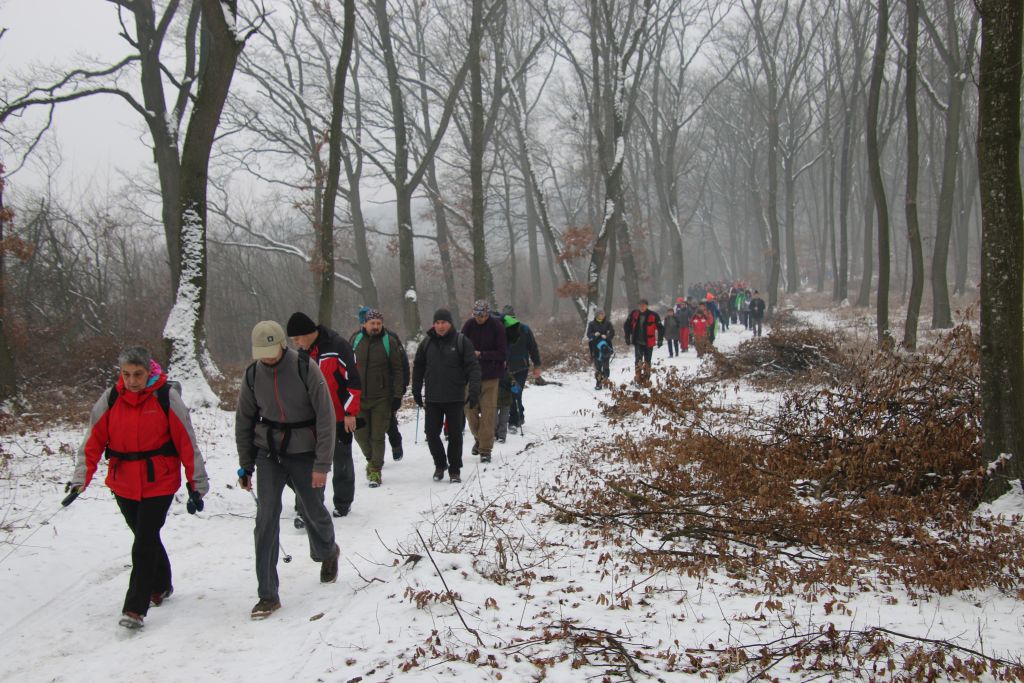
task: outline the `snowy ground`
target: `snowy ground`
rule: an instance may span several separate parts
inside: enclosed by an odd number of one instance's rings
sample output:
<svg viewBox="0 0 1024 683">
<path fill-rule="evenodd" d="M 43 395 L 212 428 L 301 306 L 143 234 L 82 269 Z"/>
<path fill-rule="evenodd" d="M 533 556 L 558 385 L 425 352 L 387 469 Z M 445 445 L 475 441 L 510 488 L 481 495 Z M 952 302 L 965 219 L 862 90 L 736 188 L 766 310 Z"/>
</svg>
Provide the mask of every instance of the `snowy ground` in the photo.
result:
<svg viewBox="0 0 1024 683">
<path fill-rule="evenodd" d="M 172 507 L 163 535 L 173 565 L 175 593 L 163 606 L 151 608 L 143 630 L 133 634 L 116 625 L 129 571 L 131 537 L 101 479 L 67 510 L 58 508 L 82 426 L 4 438 L 2 452 L 12 457 L 0 488 L 0 681 L 360 681 L 524 680 L 582 681 L 605 673 L 595 662 L 573 669 L 580 652 L 564 658 L 565 642 L 544 642 L 543 629 L 568 618 L 579 627 L 616 632 L 642 662 L 638 680 L 687 680 L 685 674 L 664 672 L 660 652 L 765 642 L 798 625 L 835 623 L 837 630 L 878 626 L 959 644 L 1010 660 L 1022 656 L 1024 603 L 994 591 L 913 600 L 899 593 L 842 595 L 839 608 L 783 595 L 767 610 L 768 596 L 747 594 L 725 576 L 629 575 L 626 566 L 606 566 L 605 548 L 584 541 L 577 527 L 538 522 L 537 486 L 557 475 L 572 447 L 609 434 L 590 373 L 544 375 L 563 384 L 528 388 L 526 433 L 496 444 L 493 463 L 481 467 L 467 451 L 462 485 L 431 482 L 432 464 L 421 435 L 415 445 L 415 412 L 402 412 L 406 458 L 400 462 L 386 461 L 381 488 L 372 490 L 359 481 L 351 515 L 334 522 L 343 555 L 337 584 L 321 585 L 303 533 L 292 528 L 289 498 L 281 540 L 295 561 L 280 565 L 282 609 L 263 622 L 251 622 L 248 611 L 256 601 L 252 535 L 254 504 L 248 493 L 234 487 L 233 414 L 208 409 L 193 416 L 213 486 L 203 514 L 187 516 L 183 499 Z M 721 400 L 767 406 L 773 397 L 730 385 Z M 670 360 L 663 348 L 655 353 L 655 366 L 672 364 L 697 372 L 695 352 Z M 621 347 L 613 363 L 613 380 L 627 381 L 632 361 Z M 1020 491 L 997 502 L 996 513 L 1024 514 Z M 720 336 L 719 348 L 730 348 L 750 336 L 734 327 Z M 444 598 L 443 580 L 459 596 L 457 613 Z M 808 679 L 781 666 L 770 673 L 791 680 Z M 432 557 L 425 556 L 419 535 L 431 539 Z M 422 559 L 405 562 L 411 552 Z"/>
</svg>

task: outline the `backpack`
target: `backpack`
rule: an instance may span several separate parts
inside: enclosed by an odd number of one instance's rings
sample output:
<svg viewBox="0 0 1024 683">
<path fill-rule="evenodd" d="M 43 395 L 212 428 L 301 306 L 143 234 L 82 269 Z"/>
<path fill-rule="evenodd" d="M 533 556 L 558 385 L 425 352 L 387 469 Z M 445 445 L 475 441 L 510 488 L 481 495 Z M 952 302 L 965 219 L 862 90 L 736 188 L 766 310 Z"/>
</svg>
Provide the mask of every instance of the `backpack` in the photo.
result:
<svg viewBox="0 0 1024 683">
<path fill-rule="evenodd" d="M 310 355 L 308 350 L 299 349 L 297 352 L 298 358 L 298 374 L 308 392 L 308 371 Z M 256 365 L 257 361 L 255 361 L 247 367 L 245 374 L 246 383 L 250 391 L 254 392 L 254 388 Z"/>
<path fill-rule="evenodd" d="M 169 394 L 172 388 L 181 396 L 181 386 L 179 382 L 171 380 L 167 380 L 163 385 L 156 390 L 155 394 L 159 404 L 163 411 L 165 416 L 169 414 L 170 409 L 169 404 Z M 108 410 L 111 409 L 118 399 L 120 394 L 117 392 L 116 383 L 110 390 L 108 396 Z"/>
</svg>

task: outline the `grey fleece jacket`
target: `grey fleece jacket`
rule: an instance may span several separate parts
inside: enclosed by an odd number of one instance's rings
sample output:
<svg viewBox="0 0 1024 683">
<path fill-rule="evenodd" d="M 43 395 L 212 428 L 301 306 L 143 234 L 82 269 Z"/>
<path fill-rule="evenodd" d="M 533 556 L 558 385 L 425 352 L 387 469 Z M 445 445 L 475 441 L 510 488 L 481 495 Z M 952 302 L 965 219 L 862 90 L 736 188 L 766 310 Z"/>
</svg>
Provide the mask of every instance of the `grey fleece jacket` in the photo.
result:
<svg viewBox="0 0 1024 683">
<path fill-rule="evenodd" d="M 260 361 L 255 361 L 255 373 L 252 389 L 244 376 L 240 390 L 236 412 L 236 442 L 240 467 L 253 472 L 256 449 L 269 450 L 267 437 L 269 425 L 257 422 L 257 416 L 280 423 L 299 423 L 315 418 L 315 426 L 292 429 L 286 455 L 315 452 L 313 471 L 318 472 L 329 472 L 332 466 L 335 438 L 335 413 L 327 384 L 315 361 L 310 360 L 307 379 L 308 386 L 304 386 L 298 371 L 299 356 L 295 350 L 287 349 L 279 362 L 272 366 Z M 272 434 L 278 450 L 284 437 L 283 431 L 275 429 Z"/>
</svg>

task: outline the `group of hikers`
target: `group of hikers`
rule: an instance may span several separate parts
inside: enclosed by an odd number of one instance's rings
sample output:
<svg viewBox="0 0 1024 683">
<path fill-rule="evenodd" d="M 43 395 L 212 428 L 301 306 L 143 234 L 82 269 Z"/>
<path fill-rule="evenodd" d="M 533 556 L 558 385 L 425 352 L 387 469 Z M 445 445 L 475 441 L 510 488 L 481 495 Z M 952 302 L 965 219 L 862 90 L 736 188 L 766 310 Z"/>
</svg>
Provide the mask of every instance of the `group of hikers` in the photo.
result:
<svg viewBox="0 0 1024 683">
<path fill-rule="evenodd" d="M 739 282 L 723 288 L 723 283 L 706 283 L 709 287 L 699 300 L 694 294 L 695 289 L 686 297 L 677 297 L 673 306 L 664 308 L 664 318 L 650 308 L 648 300 L 641 298 L 637 307 L 630 312 L 623 323 L 625 343 L 634 347 L 634 380 L 643 382 L 649 379 L 654 347 L 660 348 L 667 339 L 669 358 L 688 352 L 692 342 L 698 357 L 703 356 L 713 347 L 718 329 L 729 329 L 730 324 L 740 323 L 755 336 L 761 336 L 766 303 L 757 290 L 751 290 Z M 610 385 L 610 359 L 614 352 L 613 342 L 615 331 L 604 310 L 598 309 L 587 327 L 586 336 L 594 366 L 596 383 L 594 388 L 599 389 Z"/>
<path fill-rule="evenodd" d="M 239 486 L 253 494 L 257 508 L 254 532 L 258 601 L 251 610 L 252 619 L 263 619 L 281 607 L 277 569 L 282 495 L 287 485 L 295 494 L 295 526 L 307 532 L 311 560 L 320 564 L 320 582 L 331 583 L 337 579 L 339 553 L 332 519 L 348 516 L 354 499 L 355 481 L 351 442 L 357 442 L 366 460 L 365 473 L 369 488 L 381 487 L 387 440 L 395 462 L 404 458 L 397 413 L 410 384 L 413 401 L 424 413 L 424 434 L 434 465 L 433 480 L 461 483 L 463 430 L 468 421 L 481 464 L 490 462 L 495 441 L 504 442 L 509 430 L 522 429 L 525 419 L 522 395 L 530 372 L 540 378 L 541 359 L 533 331 L 516 317 L 512 305 L 495 312 L 486 300 L 478 300 L 458 332 L 449 309 L 438 309 L 410 364 L 400 337 L 386 327 L 381 311 L 365 307 L 359 310 L 360 328 L 348 338 L 296 311 L 284 327 L 272 320 L 258 322 L 251 331 L 251 363 L 245 370 L 238 395 L 235 422 Z M 157 606 L 173 594 L 171 565 L 159 534 L 185 471 L 188 513 L 202 510 L 209 481 L 187 407 L 161 367 L 144 347 L 129 347 L 118 356 L 119 380 L 102 394 L 91 410 L 89 427 L 78 453 L 66 505 L 89 486 L 102 457 L 109 459 L 106 482 L 134 536 L 129 584 L 118 623 L 128 629 L 142 628 L 150 606 Z M 332 469 L 333 513 L 325 505 L 326 480 Z"/>
</svg>

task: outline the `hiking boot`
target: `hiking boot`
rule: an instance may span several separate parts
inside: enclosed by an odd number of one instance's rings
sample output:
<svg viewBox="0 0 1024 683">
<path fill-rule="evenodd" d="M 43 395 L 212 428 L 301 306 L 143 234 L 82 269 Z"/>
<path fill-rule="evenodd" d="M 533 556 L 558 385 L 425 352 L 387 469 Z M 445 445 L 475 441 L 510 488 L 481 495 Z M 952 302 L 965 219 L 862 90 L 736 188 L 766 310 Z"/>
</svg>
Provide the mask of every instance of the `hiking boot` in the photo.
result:
<svg viewBox="0 0 1024 683">
<path fill-rule="evenodd" d="M 251 611 L 251 619 L 256 620 L 262 620 L 269 616 L 282 606 L 279 600 L 260 599 L 254 606 Z"/>
<path fill-rule="evenodd" d="M 433 481 L 437 482 L 442 481 L 445 473 L 445 468 L 436 468 L 433 474 Z"/>
<path fill-rule="evenodd" d="M 124 611 L 122 615 L 119 619 L 118 624 L 123 627 L 130 630 L 137 630 L 144 627 L 143 616 L 137 613 L 129 611 Z"/>
<path fill-rule="evenodd" d="M 451 469 L 450 472 L 450 483 L 461 483 L 460 470 Z"/>
<path fill-rule="evenodd" d="M 480 462 L 483 463 L 490 463 L 491 461 L 491 453 L 487 453 L 481 452 L 480 455 Z"/>
<path fill-rule="evenodd" d="M 399 461 L 403 459 L 404 455 L 402 451 L 400 450 L 396 450 L 398 451 L 393 451 L 393 460 L 395 461 Z"/>
<path fill-rule="evenodd" d="M 380 486 L 382 482 L 381 475 L 381 471 L 372 469 L 367 474 L 368 483 L 370 488 L 375 488 Z"/>
<path fill-rule="evenodd" d="M 331 515 L 335 518 L 339 518 L 344 517 L 348 515 L 350 511 L 350 506 L 346 506 L 342 508 L 334 508 Z"/>
<path fill-rule="evenodd" d="M 505 436 L 501 436 L 496 438 L 497 442 L 502 444 L 506 443 L 506 438 Z M 512 427 L 513 431 L 516 428 Z"/>
<path fill-rule="evenodd" d="M 161 605 L 163 601 L 170 597 L 173 593 L 173 587 L 169 587 L 167 590 L 160 592 L 156 592 L 151 594 L 150 601 L 152 605 L 157 606 Z"/>
<path fill-rule="evenodd" d="M 304 521 L 301 516 L 296 516 L 293 520 L 293 524 L 294 528 L 299 530 L 304 529 L 306 525 Z"/>
<path fill-rule="evenodd" d="M 475 442 L 473 446 L 471 451 L 473 455 L 479 455 L 480 453 L 479 446 L 478 442 Z"/>
<path fill-rule="evenodd" d="M 338 570 L 338 559 L 340 555 L 340 548 L 335 543 L 332 555 L 322 561 L 320 573 L 320 581 L 323 583 L 332 583 L 336 581 Z"/>
</svg>

